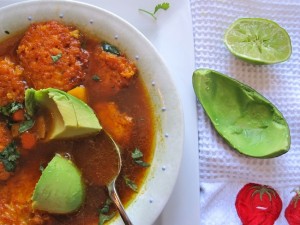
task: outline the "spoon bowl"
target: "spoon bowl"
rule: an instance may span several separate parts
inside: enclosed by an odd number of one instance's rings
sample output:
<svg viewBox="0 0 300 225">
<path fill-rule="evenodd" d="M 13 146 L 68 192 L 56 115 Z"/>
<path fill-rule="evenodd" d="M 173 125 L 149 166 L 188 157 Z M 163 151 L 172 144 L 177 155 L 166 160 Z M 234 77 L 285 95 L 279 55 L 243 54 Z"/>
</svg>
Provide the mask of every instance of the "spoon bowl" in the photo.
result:
<svg viewBox="0 0 300 225">
<path fill-rule="evenodd" d="M 109 196 L 113 202 L 119 212 L 121 217 L 126 225 L 132 225 L 131 221 L 127 215 L 120 199 L 116 190 L 115 183 L 120 173 L 122 167 L 122 163 L 120 149 L 116 142 L 113 139 L 103 128 L 91 141 L 80 140 L 76 145 L 76 149 L 77 149 L 82 153 L 82 149 L 81 145 L 90 145 L 87 149 L 85 154 L 80 154 L 79 154 L 77 158 L 75 153 L 75 159 L 76 163 L 79 167 L 84 175 L 84 176 L 89 184 L 97 186 L 107 186 Z M 85 163 L 87 159 L 86 157 L 90 157 L 91 154 L 93 157 L 89 164 Z"/>
</svg>

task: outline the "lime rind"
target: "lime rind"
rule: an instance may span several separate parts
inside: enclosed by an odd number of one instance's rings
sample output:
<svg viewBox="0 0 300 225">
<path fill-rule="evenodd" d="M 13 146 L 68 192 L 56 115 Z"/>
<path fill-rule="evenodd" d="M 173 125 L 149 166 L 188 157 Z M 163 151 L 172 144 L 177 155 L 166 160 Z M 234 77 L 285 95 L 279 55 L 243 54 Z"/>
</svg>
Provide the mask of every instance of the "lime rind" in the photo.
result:
<svg viewBox="0 0 300 225">
<path fill-rule="evenodd" d="M 287 60 L 290 58 L 292 51 L 291 40 L 289 35 L 286 30 L 273 21 L 267 19 L 257 18 L 242 18 L 235 21 L 227 30 L 224 37 L 224 42 L 227 47 L 232 54 L 241 59 L 248 62 L 256 64 L 273 64 L 282 62 Z"/>
</svg>

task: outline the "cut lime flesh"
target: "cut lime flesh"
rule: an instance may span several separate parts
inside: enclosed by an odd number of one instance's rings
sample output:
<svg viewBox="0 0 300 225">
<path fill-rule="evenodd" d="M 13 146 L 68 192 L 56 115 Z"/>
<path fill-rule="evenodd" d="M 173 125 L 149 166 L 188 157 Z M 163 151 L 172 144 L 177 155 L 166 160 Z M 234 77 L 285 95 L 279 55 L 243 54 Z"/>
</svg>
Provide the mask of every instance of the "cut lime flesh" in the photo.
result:
<svg viewBox="0 0 300 225">
<path fill-rule="evenodd" d="M 240 58 L 246 61 L 251 62 L 257 64 L 272 64 L 281 62 L 286 61 L 290 57 L 292 50 L 290 37 L 286 31 L 276 23 L 270 20 L 259 18 L 242 18 L 235 21 L 228 29 L 225 34 L 224 40 L 225 44 L 231 53 Z"/>
</svg>

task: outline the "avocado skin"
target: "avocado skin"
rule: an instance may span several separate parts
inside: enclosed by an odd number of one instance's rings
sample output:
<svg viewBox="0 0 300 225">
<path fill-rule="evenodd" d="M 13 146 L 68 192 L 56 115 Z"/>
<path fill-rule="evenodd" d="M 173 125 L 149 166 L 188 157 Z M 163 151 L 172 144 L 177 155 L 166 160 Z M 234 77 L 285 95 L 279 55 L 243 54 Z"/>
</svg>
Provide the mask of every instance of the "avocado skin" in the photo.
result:
<svg viewBox="0 0 300 225">
<path fill-rule="evenodd" d="M 289 151 L 291 141 L 289 128 L 285 119 L 279 110 L 268 100 L 252 88 L 236 80 L 218 72 L 208 69 L 196 69 L 193 74 L 193 88 L 198 99 L 217 132 L 235 149 L 239 152 L 250 157 L 261 158 L 270 158 L 279 156 Z"/>
<path fill-rule="evenodd" d="M 82 179 L 80 171 L 76 167 L 73 162 L 65 158 L 58 154 L 57 153 L 44 170 L 36 186 L 32 197 L 33 203 L 33 208 L 55 214 L 65 214 L 73 212 L 79 209 L 83 202 L 85 197 L 84 185 Z"/>
</svg>

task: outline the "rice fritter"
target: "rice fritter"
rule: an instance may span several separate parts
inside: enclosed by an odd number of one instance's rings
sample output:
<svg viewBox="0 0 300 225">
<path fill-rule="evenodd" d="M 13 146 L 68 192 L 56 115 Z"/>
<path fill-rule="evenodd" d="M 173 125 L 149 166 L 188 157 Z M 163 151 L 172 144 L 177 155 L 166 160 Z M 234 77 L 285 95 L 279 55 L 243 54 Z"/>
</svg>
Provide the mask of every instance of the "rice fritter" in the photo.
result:
<svg viewBox="0 0 300 225">
<path fill-rule="evenodd" d="M 24 99 L 25 87 L 25 83 L 22 79 L 23 68 L 18 65 L 16 65 L 8 58 L 5 57 L 0 59 L 0 106 L 4 106 L 8 104 L 16 101 L 21 103 Z"/>
<path fill-rule="evenodd" d="M 80 84 L 81 84 L 85 77 L 84 69 L 87 65 L 88 57 L 88 53 L 81 48 L 80 35 L 78 30 L 75 30 L 55 21 L 50 21 L 42 23 L 32 24 L 26 32 L 23 38 L 21 39 L 20 44 L 17 50 L 21 65 L 24 67 L 25 77 L 28 84 L 36 89 L 39 89 L 51 87 L 67 91 Z"/>
</svg>

